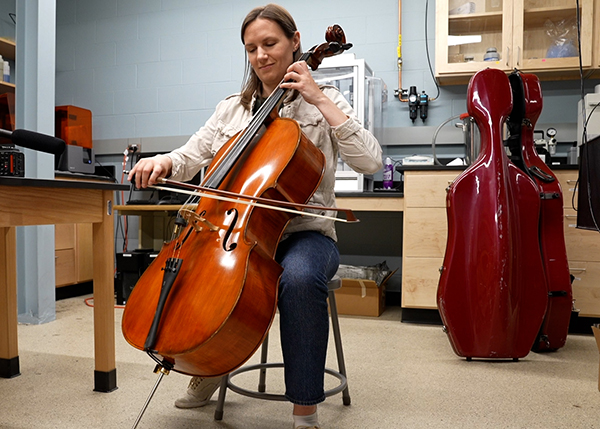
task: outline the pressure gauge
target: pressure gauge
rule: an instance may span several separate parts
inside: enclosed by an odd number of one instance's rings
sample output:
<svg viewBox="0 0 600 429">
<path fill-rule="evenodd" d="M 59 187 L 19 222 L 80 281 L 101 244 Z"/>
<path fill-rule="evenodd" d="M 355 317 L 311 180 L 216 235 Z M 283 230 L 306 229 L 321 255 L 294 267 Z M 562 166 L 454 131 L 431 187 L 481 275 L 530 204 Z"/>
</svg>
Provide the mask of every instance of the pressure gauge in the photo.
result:
<svg viewBox="0 0 600 429">
<path fill-rule="evenodd" d="M 557 132 L 555 128 L 551 127 L 552 128 L 548 128 L 546 132 L 548 137 L 553 138 L 556 136 Z"/>
</svg>

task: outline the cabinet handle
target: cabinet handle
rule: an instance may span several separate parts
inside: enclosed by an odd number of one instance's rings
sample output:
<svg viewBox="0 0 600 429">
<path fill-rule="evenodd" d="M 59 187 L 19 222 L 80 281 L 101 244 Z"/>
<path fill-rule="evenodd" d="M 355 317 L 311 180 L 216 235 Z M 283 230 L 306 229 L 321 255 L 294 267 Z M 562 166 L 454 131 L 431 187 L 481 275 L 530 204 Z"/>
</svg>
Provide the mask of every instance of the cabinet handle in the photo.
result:
<svg viewBox="0 0 600 429">
<path fill-rule="evenodd" d="M 586 268 L 573 268 L 569 267 L 569 271 L 572 272 L 578 273 L 585 272 L 586 272 Z"/>
<path fill-rule="evenodd" d="M 509 67 L 510 57 L 510 47 L 507 47 L 506 50 L 507 51 L 506 54 L 506 66 Z"/>
<path fill-rule="evenodd" d="M 577 183 L 577 179 L 573 180 L 575 179 L 567 179 L 567 181 L 565 181 L 569 184 L 572 183 Z"/>
<path fill-rule="evenodd" d="M 516 59 L 517 67 L 520 67 L 521 48 L 519 45 L 517 48 L 517 55 Z"/>
<path fill-rule="evenodd" d="M 567 218 L 575 218 L 578 216 L 576 215 L 570 215 L 568 214 L 564 216 Z"/>
</svg>

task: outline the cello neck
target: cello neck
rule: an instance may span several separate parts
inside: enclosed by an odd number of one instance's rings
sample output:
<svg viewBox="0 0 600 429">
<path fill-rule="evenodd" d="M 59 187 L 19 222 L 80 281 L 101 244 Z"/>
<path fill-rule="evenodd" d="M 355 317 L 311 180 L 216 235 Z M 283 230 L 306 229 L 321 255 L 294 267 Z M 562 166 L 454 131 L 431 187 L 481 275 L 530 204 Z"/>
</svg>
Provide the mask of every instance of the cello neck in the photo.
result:
<svg viewBox="0 0 600 429">
<path fill-rule="evenodd" d="M 232 145 L 231 149 L 219 165 L 207 180 L 204 186 L 210 188 L 217 189 L 227 174 L 246 149 L 255 139 L 260 137 L 264 131 L 264 126 L 268 125 L 274 118 L 278 116 L 278 110 L 280 105 L 288 90 L 281 88 L 279 85 L 270 95 L 260 107 L 254 115 L 246 129 L 239 135 L 236 144 Z M 299 61 L 305 61 L 309 58 L 311 53 L 309 52 L 303 53 Z"/>
<path fill-rule="evenodd" d="M 278 116 L 278 109 L 288 90 L 278 85 L 277 89 L 268 97 L 255 114 L 246 129 L 238 135 L 236 142 L 230 146 L 228 153 L 224 155 L 222 160 L 209 175 L 203 185 L 208 188 L 217 189 L 237 161 L 252 142 L 261 137 L 268 124 Z M 351 48 L 353 44 L 347 43 L 342 28 L 337 24 L 328 28 L 326 32 L 326 42 L 316 46 L 301 55 L 298 61 L 305 61 L 312 70 L 316 70 L 324 58 L 337 55 Z"/>
</svg>

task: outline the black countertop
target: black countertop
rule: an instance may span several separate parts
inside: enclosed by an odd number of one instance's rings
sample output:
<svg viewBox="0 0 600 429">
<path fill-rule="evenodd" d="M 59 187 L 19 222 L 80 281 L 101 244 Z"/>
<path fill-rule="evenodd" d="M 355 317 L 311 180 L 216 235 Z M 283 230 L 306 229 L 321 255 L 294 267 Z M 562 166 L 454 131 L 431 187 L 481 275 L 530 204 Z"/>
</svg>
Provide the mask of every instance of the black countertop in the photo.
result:
<svg viewBox="0 0 600 429">
<path fill-rule="evenodd" d="M 400 165 L 395 167 L 396 171 L 402 172 L 405 171 L 459 171 L 464 170 L 469 166 L 457 166 L 435 165 L 408 165 L 406 166 Z M 549 167 L 553 170 L 578 170 L 579 166 L 575 164 L 571 165 L 565 164 L 561 164 L 559 165 L 552 165 Z"/>
<path fill-rule="evenodd" d="M 129 185 L 120 184 L 109 182 L 94 181 L 74 180 L 64 180 L 46 179 L 5 176 L 6 177 L 0 177 L 0 186 L 31 187 L 62 188 L 94 189 L 105 190 L 129 190 Z"/>
<path fill-rule="evenodd" d="M 385 198 L 396 198 L 403 197 L 403 192 L 396 190 L 383 190 L 379 191 L 363 191 L 365 192 L 354 191 L 336 192 L 335 194 L 336 198 L 349 197 L 362 197 Z"/>
</svg>

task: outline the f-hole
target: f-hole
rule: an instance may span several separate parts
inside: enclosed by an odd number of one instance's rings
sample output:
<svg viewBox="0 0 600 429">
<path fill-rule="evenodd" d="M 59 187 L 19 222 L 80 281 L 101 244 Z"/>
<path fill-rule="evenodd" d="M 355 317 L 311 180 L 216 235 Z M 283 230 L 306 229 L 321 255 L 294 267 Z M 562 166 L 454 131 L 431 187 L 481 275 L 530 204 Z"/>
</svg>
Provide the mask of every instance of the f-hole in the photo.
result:
<svg viewBox="0 0 600 429">
<path fill-rule="evenodd" d="M 228 245 L 229 240 L 235 227 L 237 223 L 238 217 L 238 213 L 237 209 L 233 208 L 226 212 L 227 215 L 231 215 L 233 212 L 234 216 L 233 219 L 228 228 L 223 241 L 223 249 L 226 251 L 232 251 L 237 247 L 237 243 L 232 243 Z"/>
<path fill-rule="evenodd" d="M 183 239 L 180 242 L 179 241 L 175 247 L 175 250 L 179 250 L 183 245 L 190 235 L 193 230 L 193 227 L 189 227 L 189 228 L 186 234 Z"/>
</svg>

